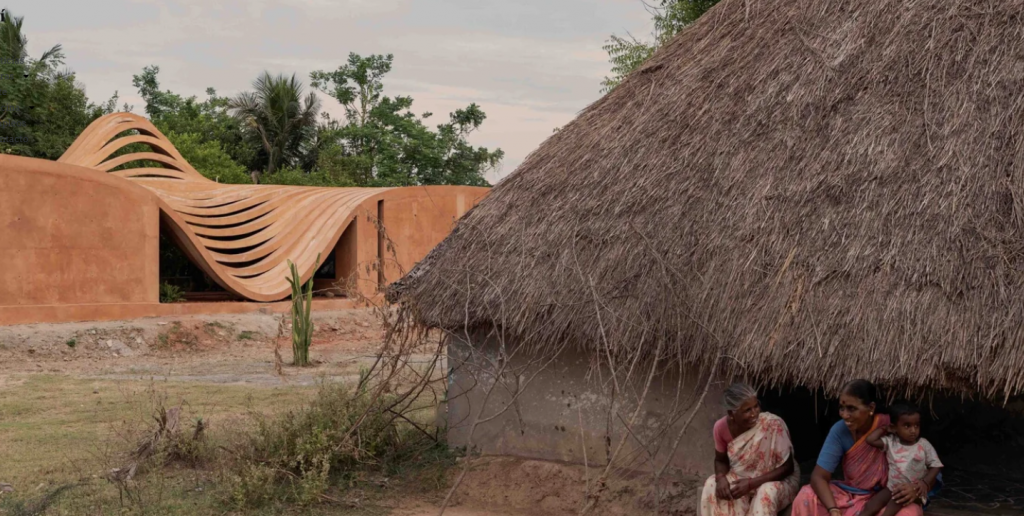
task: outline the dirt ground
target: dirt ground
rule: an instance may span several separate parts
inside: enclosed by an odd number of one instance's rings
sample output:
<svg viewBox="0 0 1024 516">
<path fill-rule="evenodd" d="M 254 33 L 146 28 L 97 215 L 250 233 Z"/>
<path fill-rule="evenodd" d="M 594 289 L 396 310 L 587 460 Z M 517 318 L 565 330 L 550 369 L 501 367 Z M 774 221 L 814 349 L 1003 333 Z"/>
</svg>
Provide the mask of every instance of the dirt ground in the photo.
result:
<svg viewBox="0 0 1024 516">
<path fill-rule="evenodd" d="M 382 341 L 382 331 L 374 313 L 363 309 L 314 313 L 316 331 L 310 353 L 317 366 L 309 368 L 279 367 L 275 346 L 285 363 L 291 359 L 289 332 L 280 315 L 258 314 L 151 318 L 128 321 L 32 325 L 0 327 L 0 392 L 12 392 L 15 385 L 41 397 L 65 397 L 77 405 L 79 397 L 114 408 L 120 403 L 117 393 L 110 393 L 114 385 L 140 385 L 157 380 L 185 392 L 219 385 L 225 393 L 219 403 L 230 405 L 245 392 L 261 393 L 259 403 L 294 403 L 320 380 L 356 380 L 360 369 L 371 364 Z M 502 516 L 578 514 L 586 488 L 596 474 L 575 466 L 506 458 L 477 459 L 446 513 L 453 516 Z M 646 502 L 638 495 L 645 487 L 634 481 L 619 481 L 604 494 L 600 514 L 620 515 L 641 513 Z M 424 498 L 401 498 L 391 504 L 395 516 L 435 516 L 444 491 Z M 669 488 L 676 514 L 694 514 L 696 483 L 677 483 Z M 114 412 L 69 415 L 70 420 L 91 425 L 90 419 L 120 417 Z M 56 469 L 22 469 L 21 484 Z M 7 450 L 8 467 L 19 459 L 24 447 Z M 83 426 L 76 439 L 88 440 L 97 432 Z M 47 438 L 40 433 L 31 438 L 58 440 L 64 438 L 57 431 Z M 8 425 L 18 417 L 7 413 Z"/>
<path fill-rule="evenodd" d="M 275 365 L 274 347 L 281 319 L 279 315 L 254 314 L 141 319 L 130 321 L 29 325 L 0 327 L 0 363 L 4 364 L 0 379 L 23 373 L 56 373 L 85 378 L 126 379 L 172 378 L 179 381 L 276 385 L 313 383 L 318 376 L 336 377 L 358 373 L 358 364 L 370 362 L 381 342 L 381 331 L 372 312 L 361 310 L 315 313 L 316 332 L 311 350 L 311 358 L 319 363 L 316 367 L 305 369 L 284 368 L 279 375 Z M 291 351 L 286 333 L 279 353 L 290 361 Z"/>
</svg>

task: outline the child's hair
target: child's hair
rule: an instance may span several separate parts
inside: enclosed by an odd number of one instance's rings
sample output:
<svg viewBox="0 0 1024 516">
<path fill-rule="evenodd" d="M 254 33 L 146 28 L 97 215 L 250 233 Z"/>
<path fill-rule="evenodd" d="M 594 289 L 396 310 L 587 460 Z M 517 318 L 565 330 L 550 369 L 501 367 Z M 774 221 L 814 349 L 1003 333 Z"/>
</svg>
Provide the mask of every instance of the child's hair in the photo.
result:
<svg viewBox="0 0 1024 516">
<path fill-rule="evenodd" d="M 902 416 L 909 415 L 920 414 L 921 412 L 918 406 L 909 402 L 897 402 L 890 407 L 889 412 L 891 423 L 895 425 Z"/>
</svg>

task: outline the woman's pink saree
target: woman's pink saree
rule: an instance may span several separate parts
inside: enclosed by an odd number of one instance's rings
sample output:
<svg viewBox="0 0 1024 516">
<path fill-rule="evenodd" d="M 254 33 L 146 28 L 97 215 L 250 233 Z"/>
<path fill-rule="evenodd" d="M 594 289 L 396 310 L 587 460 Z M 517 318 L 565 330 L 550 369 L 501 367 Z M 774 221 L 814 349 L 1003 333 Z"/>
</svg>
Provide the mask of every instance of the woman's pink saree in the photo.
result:
<svg viewBox="0 0 1024 516">
<path fill-rule="evenodd" d="M 865 434 L 843 457 L 842 466 L 844 479 L 842 482 L 834 481 L 829 485 L 837 506 L 845 516 L 875 516 L 861 514 L 862 510 L 877 489 L 883 488 L 887 484 L 888 476 L 888 466 L 884 451 L 873 447 L 867 443 Z M 793 503 L 792 516 L 828 516 L 830 514 L 809 485 L 803 487 Z M 900 511 L 896 516 L 921 516 L 923 512 L 920 506 L 913 505 Z M 890 422 L 889 415 L 876 415 L 871 431 Z M 840 484 L 852 489 L 859 492 L 843 489 Z"/>
</svg>

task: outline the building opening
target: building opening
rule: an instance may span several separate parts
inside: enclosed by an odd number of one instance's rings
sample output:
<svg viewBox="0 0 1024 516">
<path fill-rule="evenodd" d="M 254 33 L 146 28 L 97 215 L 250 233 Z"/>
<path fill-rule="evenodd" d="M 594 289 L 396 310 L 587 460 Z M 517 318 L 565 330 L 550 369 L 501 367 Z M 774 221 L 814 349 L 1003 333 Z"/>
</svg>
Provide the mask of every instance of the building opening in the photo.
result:
<svg viewBox="0 0 1024 516">
<path fill-rule="evenodd" d="M 161 217 L 159 248 L 160 302 L 196 301 L 219 301 L 238 300 L 239 298 L 227 291 L 195 264 L 181 248 L 167 222 Z"/>
<path fill-rule="evenodd" d="M 314 275 L 314 296 L 327 297 L 351 297 L 358 287 L 355 283 L 357 279 L 356 270 L 357 254 L 356 243 L 356 224 L 354 218 L 348 225 L 333 248 L 326 255 L 321 257 L 322 263 Z"/>
<path fill-rule="evenodd" d="M 384 221 L 384 201 L 380 199 L 377 203 L 377 219 L 379 227 L 377 233 L 377 262 L 378 272 L 377 283 L 378 291 L 382 291 L 386 288 L 385 267 L 385 248 Z"/>
<path fill-rule="evenodd" d="M 944 466 L 942 476 L 944 487 L 932 501 L 926 514 L 987 515 L 1024 514 L 1024 397 L 1012 398 L 1004 405 L 995 402 L 964 399 L 958 396 L 936 395 L 921 402 L 922 435 L 934 446 Z M 802 484 L 807 484 L 821 448 L 833 424 L 840 420 L 837 400 L 824 398 L 820 391 L 816 394 L 805 388 L 765 391 L 761 397 L 763 410 L 776 414 L 785 420 L 790 431 L 802 477 Z M 832 478 L 841 479 L 841 472 Z"/>
</svg>

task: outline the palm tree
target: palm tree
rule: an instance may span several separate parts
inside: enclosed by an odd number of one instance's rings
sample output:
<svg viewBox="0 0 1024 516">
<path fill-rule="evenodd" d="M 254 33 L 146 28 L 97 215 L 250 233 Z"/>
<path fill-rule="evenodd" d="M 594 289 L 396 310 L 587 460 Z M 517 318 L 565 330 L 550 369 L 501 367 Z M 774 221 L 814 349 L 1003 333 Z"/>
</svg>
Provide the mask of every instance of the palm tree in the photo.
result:
<svg viewBox="0 0 1024 516">
<path fill-rule="evenodd" d="M 24 17 L 15 17 L 8 12 L 0 24 L 0 59 L 8 63 L 26 63 L 29 59 L 27 48 L 27 38 L 22 32 Z M 43 53 L 36 62 L 46 66 L 51 60 L 58 61 L 62 59 L 62 47 L 58 44 Z"/>
<path fill-rule="evenodd" d="M 242 93 L 230 100 L 228 106 L 233 115 L 242 121 L 244 125 L 257 134 L 268 157 L 266 173 L 271 174 L 282 164 L 292 161 L 300 152 L 303 142 L 316 128 L 320 102 L 314 92 L 310 92 L 303 100 L 303 85 L 296 80 L 294 73 L 289 79 L 282 75 L 272 77 L 267 71 L 253 82 L 254 91 Z"/>
</svg>

